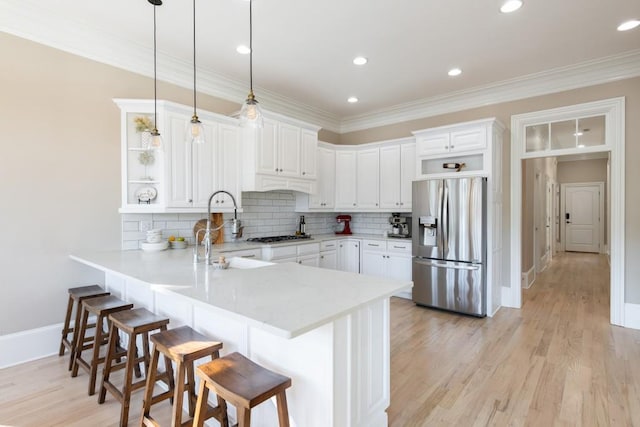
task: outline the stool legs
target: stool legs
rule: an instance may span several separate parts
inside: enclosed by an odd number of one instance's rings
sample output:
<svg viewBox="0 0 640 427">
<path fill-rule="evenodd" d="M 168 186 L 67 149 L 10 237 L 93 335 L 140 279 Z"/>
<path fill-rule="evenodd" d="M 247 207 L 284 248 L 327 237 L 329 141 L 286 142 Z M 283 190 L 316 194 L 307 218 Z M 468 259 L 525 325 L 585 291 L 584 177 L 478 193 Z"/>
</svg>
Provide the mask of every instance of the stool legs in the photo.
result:
<svg viewBox="0 0 640 427">
<path fill-rule="evenodd" d="M 153 397 L 153 390 L 156 382 L 159 375 L 157 375 L 160 352 L 154 348 L 149 366 L 147 372 L 147 376 L 145 392 L 143 400 L 142 415 L 141 425 L 146 425 L 153 426 L 157 425 L 150 415 L 150 409 L 152 405 L 168 398 L 173 405 L 174 402 L 174 397 L 175 384 L 172 364 L 170 358 L 166 356 L 164 357 L 165 363 L 165 374 L 168 382 L 169 390 Z"/>
<path fill-rule="evenodd" d="M 59 356 L 63 356 L 65 351 L 65 347 L 64 342 L 67 338 L 68 334 L 72 332 L 77 332 L 77 329 L 72 330 L 69 328 L 74 302 L 73 298 L 70 293 L 69 296 L 63 329 L 62 330 L 62 337 L 59 350 Z M 73 353 L 73 349 L 74 348 L 70 349 L 71 359 Z M 75 340 L 72 338 L 71 343 Z M 77 328 L 77 323 L 75 327 Z M 78 311 L 78 309 L 75 310 Z"/>
<path fill-rule="evenodd" d="M 286 396 L 284 390 L 276 395 L 277 406 L 277 410 L 279 419 L 279 427 L 289 427 L 289 417 Z"/>
</svg>

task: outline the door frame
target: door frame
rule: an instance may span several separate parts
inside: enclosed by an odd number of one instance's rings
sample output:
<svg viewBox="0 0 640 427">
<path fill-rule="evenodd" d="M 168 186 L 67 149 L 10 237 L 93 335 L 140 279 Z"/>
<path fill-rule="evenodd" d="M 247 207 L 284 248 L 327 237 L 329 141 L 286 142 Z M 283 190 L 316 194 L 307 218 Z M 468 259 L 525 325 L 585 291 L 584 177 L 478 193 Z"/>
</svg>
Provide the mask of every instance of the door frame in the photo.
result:
<svg viewBox="0 0 640 427">
<path fill-rule="evenodd" d="M 599 152 L 610 152 L 611 166 L 611 198 L 610 209 L 611 213 L 610 244 L 611 273 L 610 278 L 610 322 L 615 325 L 625 326 L 625 173 L 625 97 L 604 100 L 512 116 L 511 121 L 511 158 L 510 167 L 511 171 L 510 192 L 511 231 L 510 248 L 510 284 L 502 287 L 502 306 L 520 308 L 522 304 L 522 290 L 521 283 L 522 263 L 521 259 L 522 225 L 522 160 L 528 158 Z M 605 115 L 605 145 L 599 146 L 531 153 L 525 152 L 525 126 L 549 122 L 594 116 Z"/>
<path fill-rule="evenodd" d="M 580 183 L 565 183 L 561 184 L 561 216 L 560 220 L 561 234 L 561 247 L 563 251 L 566 251 L 566 222 L 563 215 L 566 211 L 566 187 L 593 187 L 597 186 L 599 191 L 599 223 L 598 227 L 599 239 L 599 253 L 605 253 L 604 230 L 604 182 L 582 182 Z"/>
</svg>

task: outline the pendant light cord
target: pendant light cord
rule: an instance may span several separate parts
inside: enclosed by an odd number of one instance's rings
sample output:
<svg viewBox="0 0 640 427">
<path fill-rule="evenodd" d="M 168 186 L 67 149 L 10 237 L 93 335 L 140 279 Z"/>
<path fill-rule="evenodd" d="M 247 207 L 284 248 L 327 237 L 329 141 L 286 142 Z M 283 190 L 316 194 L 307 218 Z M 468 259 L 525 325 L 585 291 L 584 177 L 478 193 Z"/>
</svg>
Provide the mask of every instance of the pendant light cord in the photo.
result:
<svg viewBox="0 0 640 427">
<path fill-rule="evenodd" d="M 156 35 L 156 4 L 153 8 L 154 12 L 154 69 L 154 129 L 157 134 L 157 70 Z"/>
<path fill-rule="evenodd" d="M 250 51 L 250 91 L 253 95 L 253 91 L 252 70 L 252 58 L 253 54 L 252 41 L 252 0 L 249 1 L 250 5 L 250 14 L 249 18 L 250 28 L 250 47 L 249 45 Z"/>
<path fill-rule="evenodd" d="M 193 68 L 194 82 L 193 97 L 194 113 L 194 117 L 198 116 L 197 115 L 196 110 L 196 0 L 193 0 Z"/>
</svg>

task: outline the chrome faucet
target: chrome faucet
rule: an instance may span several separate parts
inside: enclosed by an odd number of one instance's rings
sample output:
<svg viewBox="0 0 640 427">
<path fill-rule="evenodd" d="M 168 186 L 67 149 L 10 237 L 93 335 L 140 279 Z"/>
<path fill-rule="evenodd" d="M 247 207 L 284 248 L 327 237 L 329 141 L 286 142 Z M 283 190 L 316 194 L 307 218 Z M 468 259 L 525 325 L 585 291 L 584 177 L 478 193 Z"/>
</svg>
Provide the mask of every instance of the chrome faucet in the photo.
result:
<svg viewBox="0 0 640 427">
<path fill-rule="evenodd" d="M 208 265 L 212 263 L 211 256 L 211 247 L 212 243 L 211 234 L 212 231 L 220 230 L 227 222 L 231 222 L 232 226 L 231 233 L 234 241 L 242 236 L 243 227 L 241 225 L 241 221 L 237 219 L 237 204 L 233 195 L 225 190 L 218 190 L 211 194 L 208 201 L 207 214 L 207 221 L 206 228 L 204 232 L 203 243 L 205 247 L 204 261 Z M 218 227 L 214 229 L 211 228 L 211 204 L 214 197 L 221 193 L 227 194 L 231 197 L 234 207 L 234 218 L 224 223 Z M 198 237 L 196 232 L 196 245 L 194 258 L 194 262 L 198 262 L 197 251 L 197 245 Z"/>
</svg>

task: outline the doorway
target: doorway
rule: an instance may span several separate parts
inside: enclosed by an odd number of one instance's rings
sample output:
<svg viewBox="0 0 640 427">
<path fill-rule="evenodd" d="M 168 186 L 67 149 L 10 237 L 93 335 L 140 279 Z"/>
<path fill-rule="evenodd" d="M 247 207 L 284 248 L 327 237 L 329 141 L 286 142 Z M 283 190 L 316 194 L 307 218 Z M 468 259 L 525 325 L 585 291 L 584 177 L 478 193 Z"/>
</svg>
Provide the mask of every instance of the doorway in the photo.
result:
<svg viewBox="0 0 640 427">
<path fill-rule="evenodd" d="M 610 320 L 612 324 L 625 326 L 624 316 L 625 288 L 624 276 L 625 268 L 624 246 L 625 242 L 624 229 L 625 192 L 624 135 L 624 121 L 625 99 L 622 97 L 512 116 L 511 130 L 511 236 L 510 283 L 502 289 L 502 306 L 521 308 L 522 300 L 521 276 L 522 270 L 522 160 L 530 159 L 590 153 L 610 153 L 611 180 L 610 255 L 611 262 L 610 279 Z M 581 135 L 579 125 L 581 121 L 587 122 L 594 119 L 604 122 L 602 137 L 584 144 L 578 142 Z M 558 131 L 572 132 L 575 137 L 575 143 L 560 143 L 551 136 L 554 128 Z M 532 135 L 539 138 L 529 138 L 530 129 Z M 575 127 L 571 128 L 571 122 L 575 122 Z"/>
<path fill-rule="evenodd" d="M 600 253 L 604 252 L 604 183 L 599 181 L 594 183 L 574 183 L 561 185 L 561 201 L 563 216 L 561 221 L 562 239 L 565 251 Z"/>
</svg>

